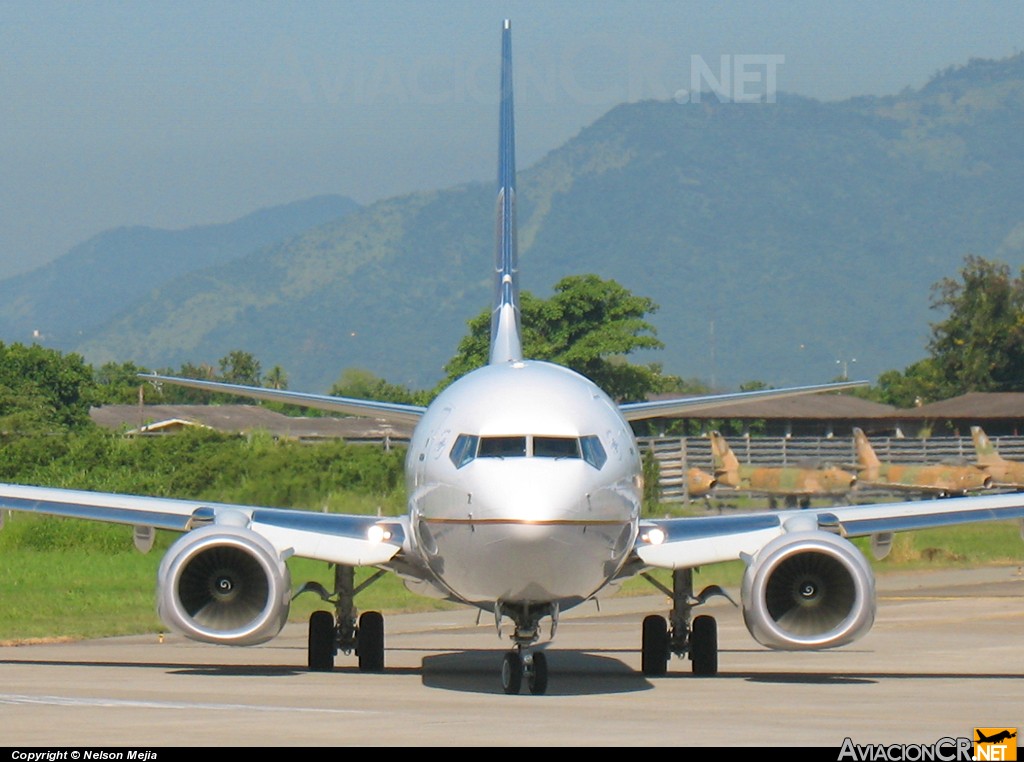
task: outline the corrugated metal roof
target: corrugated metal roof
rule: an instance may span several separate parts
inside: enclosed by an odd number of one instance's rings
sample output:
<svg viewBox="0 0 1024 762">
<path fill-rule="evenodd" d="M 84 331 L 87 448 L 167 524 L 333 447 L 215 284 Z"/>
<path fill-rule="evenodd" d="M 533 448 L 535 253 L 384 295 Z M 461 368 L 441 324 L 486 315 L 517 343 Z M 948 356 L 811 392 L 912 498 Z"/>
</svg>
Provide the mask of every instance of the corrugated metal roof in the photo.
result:
<svg viewBox="0 0 1024 762">
<path fill-rule="evenodd" d="M 837 395 L 832 393 L 739 403 L 716 408 L 712 411 L 694 413 L 678 416 L 695 420 L 718 419 L 746 419 L 829 420 L 888 418 L 898 412 L 894 407 L 847 395 Z M 675 395 L 657 395 L 651 399 L 672 399 Z"/>
<path fill-rule="evenodd" d="M 412 426 L 386 423 L 380 420 L 358 417 L 299 417 L 287 416 L 257 405 L 146 405 L 141 408 L 137 405 L 106 405 L 90 409 L 90 417 L 97 425 L 112 429 L 134 429 L 173 420 L 192 422 L 225 432 L 243 432 L 266 431 L 275 436 L 300 439 L 322 438 L 361 439 L 407 439 L 411 434 Z"/>
<path fill-rule="evenodd" d="M 973 392 L 949 399 L 927 404 L 920 407 L 901 412 L 905 418 L 944 419 L 964 419 L 991 420 L 1024 419 L 1024 393 L 989 393 Z"/>
</svg>

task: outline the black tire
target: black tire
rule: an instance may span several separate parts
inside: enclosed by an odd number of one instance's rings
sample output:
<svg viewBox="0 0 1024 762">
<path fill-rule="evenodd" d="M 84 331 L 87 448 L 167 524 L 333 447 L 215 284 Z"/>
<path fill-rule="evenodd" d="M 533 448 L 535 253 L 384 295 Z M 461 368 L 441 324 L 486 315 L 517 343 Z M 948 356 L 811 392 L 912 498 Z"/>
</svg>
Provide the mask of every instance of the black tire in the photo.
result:
<svg viewBox="0 0 1024 762">
<path fill-rule="evenodd" d="M 378 672 L 384 670 L 384 621 L 381 612 L 369 611 L 360 615 L 358 627 L 356 648 L 359 670 L 365 672 Z"/>
<path fill-rule="evenodd" d="M 718 650 L 717 623 L 713 617 L 704 615 L 696 617 L 692 622 L 690 638 L 690 656 L 692 663 L 693 674 L 700 676 L 716 676 L 718 671 Z"/>
<path fill-rule="evenodd" d="M 523 662 L 520 654 L 515 651 L 510 651 L 505 654 L 503 661 L 501 676 L 502 686 L 505 693 L 509 695 L 518 695 L 521 689 L 523 673 Z"/>
<path fill-rule="evenodd" d="M 667 622 L 663 616 L 651 615 L 644 618 L 642 626 L 642 673 L 646 676 L 664 676 L 667 672 L 669 642 L 668 637 Z"/>
<path fill-rule="evenodd" d="M 333 614 L 326 611 L 315 611 L 310 615 L 308 634 L 308 670 L 318 672 L 325 672 L 332 671 L 334 667 L 335 645 L 335 626 Z"/>
<path fill-rule="evenodd" d="M 536 695 L 542 695 L 546 693 L 548 685 L 548 668 L 545 652 L 538 651 L 532 655 L 532 668 L 529 673 L 528 678 L 528 684 L 531 694 Z"/>
</svg>

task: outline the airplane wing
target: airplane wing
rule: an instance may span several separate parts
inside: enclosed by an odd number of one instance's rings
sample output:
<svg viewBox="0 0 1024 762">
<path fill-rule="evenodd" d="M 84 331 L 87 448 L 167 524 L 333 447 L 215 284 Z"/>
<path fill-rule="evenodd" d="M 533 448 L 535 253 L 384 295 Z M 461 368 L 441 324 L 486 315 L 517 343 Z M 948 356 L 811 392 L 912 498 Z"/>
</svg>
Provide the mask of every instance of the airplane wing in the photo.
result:
<svg viewBox="0 0 1024 762">
<path fill-rule="evenodd" d="M 703 412 L 727 405 L 770 399 L 774 399 L 849 389 L 868 385 L 867 381 L 856 381 L 798 387 L 695 396 L 682 398 L 621 404 L 619 408 L 623 416 L 629 421 L 676 415 L 691 412 Z"/>
<path fill-rule="evenodd" d="M 924 529 L 985 521 L 1024 519 L 1024 495 L 1014 493 L 951 499 L 834 507 L 815 510 L 790 510 L 773 512 L 641 521 L 634 554 L 644 565 L 665 568 L 686 568 L 756 556 L 774 538 L 797 532 L 820 531 L 846 538 L 869 536 L 873 534 Z"/>
<path fill-rule="evenodd" d="M 322 395 L 241 385 L 212 381 L 147 374 L 140 374 L 140 378 L 156 383 L 165 382 L 174 385 L 271 401 L 286 403 L 343 414 L 372 417 L 398 423 L 416 424 L 426 411 L 425 407 L 415 405 Z"/>
<path fill-rule="evenodd" d="M 406 535 L 404 518 L 319 513 L 309 511 L 162 498 L 7 484 L 0 484 L 0 509 L 12 510 L 132 525 L 138 525 L 183 532 L 211 524 L 251 529 L 267 539 L 284 557 L 297 556 L 351 566 L 383 564 L 392 559 L 402 548 Z"/>
</svg>

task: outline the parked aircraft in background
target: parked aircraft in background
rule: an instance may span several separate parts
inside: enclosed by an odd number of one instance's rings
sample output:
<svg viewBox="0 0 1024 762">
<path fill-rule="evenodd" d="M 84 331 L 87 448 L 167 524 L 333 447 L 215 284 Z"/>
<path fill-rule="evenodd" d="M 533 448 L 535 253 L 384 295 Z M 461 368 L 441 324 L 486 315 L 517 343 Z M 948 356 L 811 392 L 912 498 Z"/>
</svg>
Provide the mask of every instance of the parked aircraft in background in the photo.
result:
<svg viewBox="0 0 1024 762">
<path fill-rule="evenodd" d="M 978 467 L 991 477 L 993 487 L 1024 489 L 1024 462 L 1020 462 L 1007 460 L 1000 456 L 994 445 L 980 426 L 971 427 L 972 437 L 976 453 L 976 462 Z"/>
<path fill-rule="evenodd" d="M 715 476 L 720 486 L 769 496 L 771 508 L 776 508 L 776 500 L 781 497 L 788 507 L 809 507 L 812 497 L 830 497 L 836 499 L 848 495 L 858 481 L 856 475 L 834 466 L 817 468 L 792 466 L 772 467 L 741 464 L 724 437 L 717 431 L 712 431 L 709 435 L 712 450 Z"/>
<path fill-rule="evenodd" d="M 618 405 L 585 377 L 561 366 L 525 359 L 521 344 L 515 217 L 515 188 L 510 24 L 503 28 L 495 288 L 489 364 L 452 383 L 427 408 L 185 379 L 152 378 L 202 389 L 416 423 L 406 459 L 408 513 L 399 517 L 345 515 L 0 484 L 0 508 L 92 519 L 183 532 L 164 558 L 158 573 L 158 607 L 165 624 L 193 639 L 218 644 L 254 645 L 275 637 L 286 622 L 293 593 L 286 560 L 295 555 L 328 562 L 336 568 L 333 592 L 308 583 L 299 591 L 316 590 L 334 611 L 316 611 L 309 621 L 308 664 L 312 670 L 332 670 L 337 652 L 356 653 L 360 670 L 381 671 L 385 662 L 384 619 L 378 611 L 356 615 L 355 596 L 385 571 L 397 573 L 413 591 L 456 601 L 492 613 L 499 634 L 508 619 L 511 645 L 502 660 L 501 685 L 506 693 L 519 693 L 524 678 L 532 693 L 544 693 L 549 680 L 542 623 L 552 636 L 562 612 L 594 598 L 617 582 L 655 567 L 672 570 L 670 614 L 650 614 L 641 625 L 641 662 L 644 675 L 664 675 L 671 655 L 689 657 L 696 675 L 714 675 L 718 668 L 717 625 L 711 616 L 690 616 L 717 588 L 693 592 L 693 568 L 740 559 L 746 565 L 741 592 L 744 620 L 752 636 L 767 647 L 809 650 L 844 645 L 863 635 L 873 623 L 876 601 L 872 568 L 848 538 L 932 526 L 1024 517 L 1024 500 L 1019 495 L 672 519 L 641 519 L 642 477 L 640 454 L 629 421 L 714 409 L 724 404 L 846 388 L 849 383 Z M 357 588 L 353 579 L 355 566 L 374 566 L 380 571 Z"/>
<path fill-rule="evenodd" d="M 970 465 L 920 464 L 894 464 L 881 462 L 861 429 L 853 428 L 856 447 L 859 483 L 864 486 L 880 487 L 896 491 L 923 493 L 942 497 L 963 495 L 988 489 L 993 485 L 993 478 L 983 469 Z"/>
</svg>

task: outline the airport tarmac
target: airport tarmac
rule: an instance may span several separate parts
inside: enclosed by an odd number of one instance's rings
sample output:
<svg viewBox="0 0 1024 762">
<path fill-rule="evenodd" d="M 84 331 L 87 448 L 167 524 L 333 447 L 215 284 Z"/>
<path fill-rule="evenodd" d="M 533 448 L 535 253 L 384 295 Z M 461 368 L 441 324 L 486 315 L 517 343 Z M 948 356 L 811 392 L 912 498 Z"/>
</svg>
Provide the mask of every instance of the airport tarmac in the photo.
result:
<svg viewBox="0 0 1024 762">
<path fill-rule="evenodd" d="M 687 661 L 672 659 L 668 677 L 652 679 L 640 675 L 640 628 L 643 615 L 666 611 L 663 597 L 617 598 L 564 613 L 549 653 L 550 685 L 546 696 L 504 696 L 498 675 L 506 642 L 496 637 L 493 620 L 466 610 L 387 617 L 385 674 L 359 674 L 351 657 L 339 656 L 334 673 L 306 673 L 305 625 L 291 625 L 268 645 L 242 649 L 197 644 L 176 636 L 136 636 L 77 642 L 0 648 L 0 747 L 70 747 L 111 746 L 153 749 L 170 746 L 471 745 L 494 747 L 575 745 L 798 746 L 839 747 L 847 736 L 856 744 L 933 743 L 944 737 L 970 737 L 974 727 L 1024 727 L 1024 571 L 1017 566 L 965 571 L 920 572 L 880 577 L 878 613 L 873 631 L 852 646 L 825 652 L 773 652 L 760 647 L 746 632 L 740 610 L 720 598 L 703 609 L 719 618 L 720 674 L 714 678 L 693 678 Z"/>
</svg>

